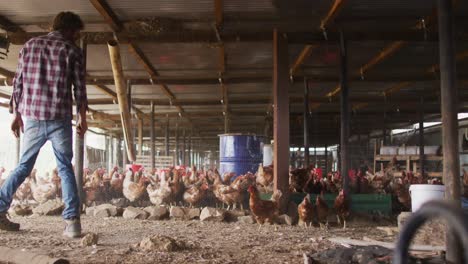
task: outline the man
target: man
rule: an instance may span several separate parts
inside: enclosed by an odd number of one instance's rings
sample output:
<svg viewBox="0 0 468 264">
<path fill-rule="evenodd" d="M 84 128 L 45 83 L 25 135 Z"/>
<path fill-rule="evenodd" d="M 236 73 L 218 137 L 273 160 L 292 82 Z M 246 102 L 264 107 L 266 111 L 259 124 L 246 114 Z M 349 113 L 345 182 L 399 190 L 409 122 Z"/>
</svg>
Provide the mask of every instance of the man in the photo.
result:
<svg viewBox="0 0 468 264">
<path fill-rule="evenodd" d="M 72 83 L 78 118 L 76 126 L 77 132 L 82 138 L 87 130 L 86 114 L 87 106 L 87 99 L 85 83 L 85 73 L 83 53 L 75 44 L 84 25 L 79 16 L 70 12 L 61 12 L 54 19 L 51 33 L 29 40 L 20 52 L 18 66 L 13 82 L 13 92 L 10 104 L 14 117 L 11 128 L 15 136 L 19 137 L 20 131 L 24 133 L 21 158 L 18 166 L 5 181 L 0 190 L 0 230 L 19 231 L 19 224 L 11 222 L 7 217 L 7 212 L 11 204 L 13 195 L 33 169 L 37 157 L 42 146 L 49 140 L 52 144 L 62 185 L 62 195 L 65 207 L 62 215 L 65 221 L 64 235 L 71 238 L 81 236 L 80 211 L 80 203 L 72 165 L 73 152 L 72 147 Z M 27 120 L 23 128 L 23 116 Z"/>
</svg>

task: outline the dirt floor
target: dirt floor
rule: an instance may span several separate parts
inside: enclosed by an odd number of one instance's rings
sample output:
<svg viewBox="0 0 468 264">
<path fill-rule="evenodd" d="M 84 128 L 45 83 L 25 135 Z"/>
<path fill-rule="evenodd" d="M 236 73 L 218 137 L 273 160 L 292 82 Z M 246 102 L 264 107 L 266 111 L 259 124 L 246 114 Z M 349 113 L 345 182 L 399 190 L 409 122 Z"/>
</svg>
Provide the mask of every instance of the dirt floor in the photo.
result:
<svg viewBox="0 0 468 264">
<path fill-rule="evenodd" d="M 259 230 L 258 225 L 235 222 L 234 223 L 202 222 L 198 220 L 187 221 L 175 220 L 156 221 L 146 220 L 127 220 L 120 217 L 114 218 L 99 218 L 83 216 L 82 221 L 84 234 L 91 232 L 99 234 L 99 244 L 94 247 L 81 247 L 79 239 L 71 240 L 63 238 L 61 234 L 63 225 L 61 217 L 42 216 L 14 217 L 13 221 L 21 223 L 21 231 L 17 233 L 9 233 L 0 231 L 0 244 L 9 248 L 24 249 L 56 257 L 68 258 L 73 263 L 303 263 L 303 253 L 311 254 L 328 249 L 338 247 L 326 239 L 339 236 L 357 239 L 368 238 L 388 242 L 396 241 L 396 234 L 389 235 L 375 227 L 383 225 L 369 221 L 354 221 L 348 224 L 348 228 L 345 232 L 339 227 L 331 227 L 328 231 L 319 229 L 318 227 L 307 229 L 298 226 L 274 225 L 266 225 Z M 185 249 L 173 252 L 146 252 L 137 246 L 142 239 L 152 235 L 165 235 L 185 244 Z M 393 226 L 388 221 L 386 226 Z"/>
</svg>

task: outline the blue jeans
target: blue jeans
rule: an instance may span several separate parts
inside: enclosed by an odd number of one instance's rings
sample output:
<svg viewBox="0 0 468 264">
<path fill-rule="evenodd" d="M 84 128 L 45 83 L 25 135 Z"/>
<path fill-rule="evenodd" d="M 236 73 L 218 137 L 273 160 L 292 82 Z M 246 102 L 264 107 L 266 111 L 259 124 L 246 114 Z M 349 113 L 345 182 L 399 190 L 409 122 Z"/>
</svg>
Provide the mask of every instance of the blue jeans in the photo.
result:
<svg viewBox="0 0 468 264">
<path fill-rule="evenodd" d="M 80 212 L 80 202 L 78 194 L 76 181 L 74 175 L 72 164 L 73 153 L 72 146 L 72 126 L 70 118 L 65 120 L 53 120 L 47 121 L 31 120 L 27 120 L 24 128 L 23 145 L 23 149 L 19 164 L 6 180 L 0 190 L 0 212 L 6 212 L 10 207 L 14 194 L 18 188 L 30 174 L 34 166 L 40 150 L 45 143 L 50 139 L 56 159 L 58 169 L 58 173 L 61 178 L 62 191 L 62 195 L 65 206 L 62 216 L 65 219 L 79 218 Z"/>
</svg>

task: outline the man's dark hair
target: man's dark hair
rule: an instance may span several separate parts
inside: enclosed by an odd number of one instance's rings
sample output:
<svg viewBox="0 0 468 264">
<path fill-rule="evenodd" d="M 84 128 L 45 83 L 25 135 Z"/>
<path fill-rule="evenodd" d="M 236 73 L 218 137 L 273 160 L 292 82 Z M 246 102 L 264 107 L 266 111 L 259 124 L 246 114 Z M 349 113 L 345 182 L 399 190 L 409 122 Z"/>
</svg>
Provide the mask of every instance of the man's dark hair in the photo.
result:
<svg viewBox="0 0 468 264">
<path fill-rule="evenodd" d="M 83 29 L 84 27 L 83 21 L 81 19 L 78 15 L 72 12 L 60 12 L 54 19 L 53 21 L 52 28 L 53 31 L 78 31 Z"/>
</svg>

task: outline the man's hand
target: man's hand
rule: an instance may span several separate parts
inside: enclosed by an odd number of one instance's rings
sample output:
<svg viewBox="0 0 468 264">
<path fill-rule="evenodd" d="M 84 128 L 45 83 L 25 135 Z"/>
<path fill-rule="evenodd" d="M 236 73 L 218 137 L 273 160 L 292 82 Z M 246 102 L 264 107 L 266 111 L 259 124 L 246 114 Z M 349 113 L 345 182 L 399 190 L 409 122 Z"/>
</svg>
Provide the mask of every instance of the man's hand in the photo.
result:
<svg viewBox="0 0 468 264">
<path fill-rule="evenodd" d="M 14 120 L 13 120 L 11 125 L 11 129 L 16 138 L 18 138 L 20 137 L 20 133 L 23 132 L 24 134 L 24 127 L 22 118 L 20 114 L 18 112 L 15 116 Z"/>
<path fill-rule="evenodd" d="M 86 118 L 79 117 L 76 126 L 76 131 L 79 135 L 79 136 L 83 138 L 84 136 L 84 135 L 88 129 L 87 122 Z"/>
</svg>

